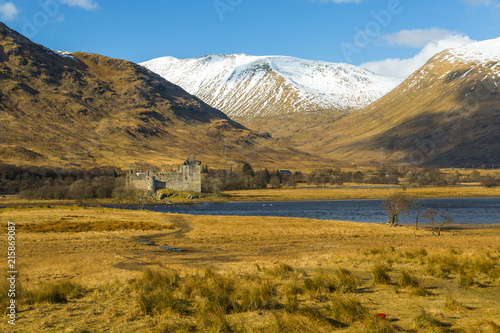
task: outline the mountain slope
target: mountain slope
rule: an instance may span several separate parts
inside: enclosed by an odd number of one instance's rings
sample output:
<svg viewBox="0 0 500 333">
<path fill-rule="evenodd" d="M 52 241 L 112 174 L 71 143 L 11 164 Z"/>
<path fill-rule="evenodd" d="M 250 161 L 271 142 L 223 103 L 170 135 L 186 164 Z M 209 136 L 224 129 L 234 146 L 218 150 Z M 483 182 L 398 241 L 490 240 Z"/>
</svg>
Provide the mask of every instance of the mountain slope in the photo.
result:
<svg viewBox="0 0 500 333">
<path fill-rule="evenodd" d="M 380 149 L 383 148 L 386 161 L 396 163 L 405 163 L 415 165 L 431 165 L 446 166 L 494 164 L 500 164 L 500 98 L 498 86 L 500 79 L 500 38 L 445 51 L 435 56 L 400 85 L 384 97 L 360 111 L 349 115 L 333 123 L 315 128 L 317 134 L 321 133 L 321 139 L 315 142 L 309 142 L 301 147 L 310 152 L 320 153 L 326 156 L 344 159 L 380 162 Z"/>
<path fill-rule="evenodd" d="M 229 116 L 236 119 L 250 119 L 254 117 L 266 117 L 306 111 L 329 110 L 346 111 L 363 107 L 378 99 L 393 88 L 400 82 L 396 79 L 377 75 L 365 69 L 346 64 L 338 64 L 278 56 L 250 56 L 242 54 L 231 55 L 211 55 L 183 60 L 170 57 L 157 58 L 140 64 L 182 87 L 208 104 L 221 110 Z"/>
<path fill-rule="evenodd" d="M 1 132 L 0 159 L 10 162 L 84 166 L 113 165 L 124 167 L 131 163 L 140 162 L 160 165 L 180 162 L 189 154 L 198 154 L 199 159 L 206 162 L 224 162 L 226 150 L 230 160 L 251 160 L 268 164 L 278 161 L 299 161 L 308 155 L 283 148 L 266 135 L 249 130 L 180 88 L 143 67 L 127 61 L 107 58 L 99 55 L 82 53 L 64 54 L 55 52 L 33 42 L 0 23 L 0 112 Z"/>
</svg>

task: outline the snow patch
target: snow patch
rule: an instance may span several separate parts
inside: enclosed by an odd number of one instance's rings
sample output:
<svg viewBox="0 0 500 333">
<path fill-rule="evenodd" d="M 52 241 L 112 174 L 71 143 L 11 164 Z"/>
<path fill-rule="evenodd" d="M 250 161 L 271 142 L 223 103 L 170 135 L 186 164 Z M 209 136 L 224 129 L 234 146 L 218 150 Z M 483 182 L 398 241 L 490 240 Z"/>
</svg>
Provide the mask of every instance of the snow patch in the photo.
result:
<svg viewBox="0 0 500 333">
<path fill-rule="evenodd" d="M 375 74 L 363 68 L 341 63 L 337 64 L 320 61 L 306 60 L 283 56 L 252 56 L 241 54 L 231 55 L 208 55 L 203 57 L 187 59 L 178 59 L 171 57 L 161 57 L 140 64 L 200 98 L 212 106 L 220 109 L 230 116 L 245 117 L 252 117 L 257 114 L 265 115 L 326 109 L 349 110 L 362 108 L 380 98 L 398 85 L 402 80 Z"/>
<path fill-rule="evenodd" d="M 466 45 L 462 47 L 450 49 L 447 50 L 444 59 L 451 61 L 457 60 L 464 62 L 472 62 L 487 63 L 495 61 L 500 61 L 500 38 L 493 39 L 479 42 Z"/>
</svg>

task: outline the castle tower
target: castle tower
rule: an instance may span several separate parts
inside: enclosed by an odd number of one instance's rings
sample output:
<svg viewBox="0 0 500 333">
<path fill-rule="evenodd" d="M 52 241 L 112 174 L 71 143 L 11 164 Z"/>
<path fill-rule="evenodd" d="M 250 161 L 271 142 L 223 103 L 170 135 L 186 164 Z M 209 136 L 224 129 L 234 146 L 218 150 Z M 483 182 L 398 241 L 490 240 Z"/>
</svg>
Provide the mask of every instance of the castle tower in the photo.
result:
<svg viewBox="0 0 500 333">
<path fill-rule="evenodd" d="M 183 186 L 186 191 L 198 192 L 199 194 L 201 191 L 201 162 L 196 160 L 195 156 L 191 157 L 190 155 L 187 160 L 183 164 L 181 167 Z"/>
<path fill-rule="evenodd" d="M 149 172 L 148 171 L 148 175 L 146 179 L 147 181 L 147 188 L 149 192 L 154 193 L 156 192 L 156 188 L 155 181 L 156 181 L 155 176 L 149 176 Z"/>
</svg>

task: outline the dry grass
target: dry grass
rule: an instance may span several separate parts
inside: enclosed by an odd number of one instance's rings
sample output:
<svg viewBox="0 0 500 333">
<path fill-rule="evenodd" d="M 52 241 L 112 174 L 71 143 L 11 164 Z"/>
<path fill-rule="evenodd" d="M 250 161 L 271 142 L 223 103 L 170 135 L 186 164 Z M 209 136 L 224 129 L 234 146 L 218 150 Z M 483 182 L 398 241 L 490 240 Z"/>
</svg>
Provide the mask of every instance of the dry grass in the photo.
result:
<svg viewBox="0 0 500 333">
<path fill-rule="evenodd" d="M 149 223 L 165 226 L 177 225 L 177 229 L 62 232 L 26 232 L 19 228 L 17 236 L 17 253 L 20 276 L 19 286 L 26 291 L 35 291 L 46 285 L 64 285 L 68 282 L 81 287 L 79 294 L 68 287 L 64 303 L 48 301 L 26 302 L 19 313 L 18 327 L 27 332 L 77 331 L 192 332 L 228 331 L 239 332 L 330 332 L 336 330 L 348 332 L 440 331 L 469 332 L 475 331 L 492 332 L 499 323 L 500 275 L 500 228 L 458 229 L 443 232 L 438 238 L 426 231 L 403 227 L 392 228 L 382 225 L 294 218 L 197 216 L 99 209 L 65 208 L 3 209 L 0 214 L 2 226 L 9 220 L 21 225 L 36 225 L 56 221 L 95 223 L 104 221 Z M 169 245 L 189 250 L 184 252 L 173 252 L 138 243 L 137 239 L 147 239 L 159 245 Z M 389 280 L 377 285 L 372 268 L 382 264 Z M 460 271 L 473 272 L 474 284 L 468 287 L 461 286 Z M 386 313 L 387 321 L 373 320 L 376 313 Z M 432 292 L 423 298 L 418 288 Z M 5 321 L 0 323 L 0 332 L 8 329 Z M 461 312 L 459 305 L 467 309 Z"/>
<path fill-rule="evenodd" d="M 236 200 L 245 201 L 249 200 L 258 201 L 277 201 L 324 200 L 370 199 L 385 199 L 397 193 L 405 193 L 408 197 L 431 198 L 492 197 L 496 197 L 500 196 L 500 188 L 492 188 L 472 187 L 468 188 L 462 187 L 422 187 L 418 188 L 408 188 L 404 191 L 400 188 L 354 188 L 350 189 L 338 188 L 305 188 L 252 190 L 238 191 L 228 191 L 223 193 L 231 196 L 230 200 Z"/>
<path fill-rule="evenodd" d="M 154 230 L 175 229 L 173 225 L 164 226 L 153 223 L 125 221 L 80 222 L 60 220 L 36 224 L 20 224 L 18 230 L 25 233 L 34 232 L 44 233 L 51 232 L 84 232 L 95 231 L 99 232 L 106 231 L 135 230 Z"/>
</svg>

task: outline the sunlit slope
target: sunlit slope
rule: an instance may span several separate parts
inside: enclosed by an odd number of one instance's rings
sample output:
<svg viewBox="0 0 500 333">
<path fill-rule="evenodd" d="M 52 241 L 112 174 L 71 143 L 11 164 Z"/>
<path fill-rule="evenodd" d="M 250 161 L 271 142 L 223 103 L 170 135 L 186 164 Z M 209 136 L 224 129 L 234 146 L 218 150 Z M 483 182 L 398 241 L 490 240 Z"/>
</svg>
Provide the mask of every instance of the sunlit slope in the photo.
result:
<svg viewBox="0 0 500 333">
<path fill-rule="evenodd" d="M 300 145 L 301 149 L 326 156 L 353 161 L 380 162 L 382 147 L 384 162 L 447 166 L 462 165 L 500 164 L 500 98 L 498 94 L 498 82 L 500 78 L 500 38 L 445 51 L 435 56 L 394 90 L 359 112 L 353 113 L 335 122 L 319 126 L 314 129 L 318 140 L 312 140 Z"/>
<path fill-rule="evenodd" d="M 255 164 L 271 165 L 275 163 L 296 164 L 309 159 L 325 161 L 306 154 L 285 148 L 266 134 L 254 132 L 231 120 L 223 113 L 143 67 L 127 61 L 79 52 L 68 54 L 56 52 L 34 43 L 0 23 L 0 113 L 1 135 L 0 158 L 5 161 L 21 164 L 37 164 L 71 166 L 89 166 L 112 165 L 126 167 L 131 163 L 142 162 L 160 166 L 183 161 L 188 154 L 196 154 L 201 161 L 214 164 L 229 164 L 251 159 Z"/>
</svg>

